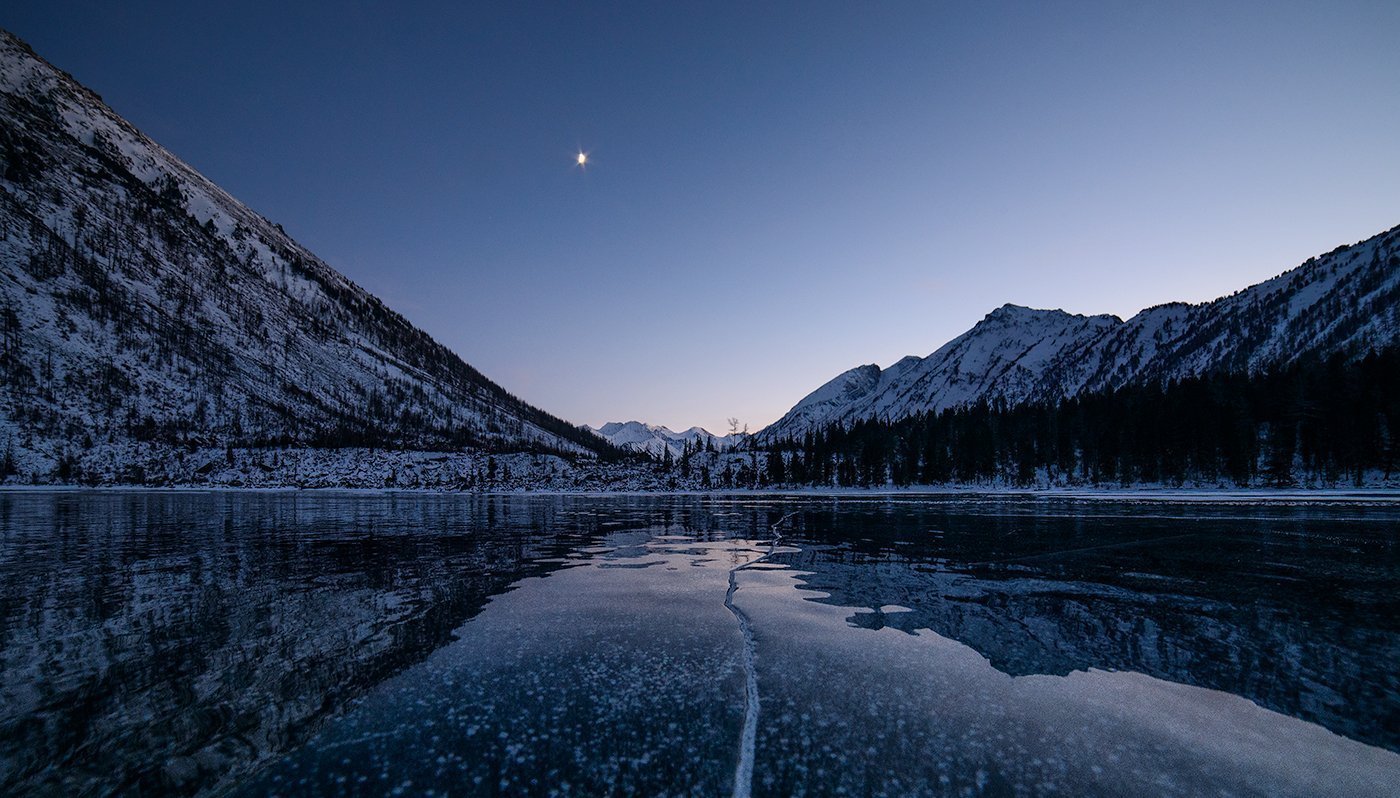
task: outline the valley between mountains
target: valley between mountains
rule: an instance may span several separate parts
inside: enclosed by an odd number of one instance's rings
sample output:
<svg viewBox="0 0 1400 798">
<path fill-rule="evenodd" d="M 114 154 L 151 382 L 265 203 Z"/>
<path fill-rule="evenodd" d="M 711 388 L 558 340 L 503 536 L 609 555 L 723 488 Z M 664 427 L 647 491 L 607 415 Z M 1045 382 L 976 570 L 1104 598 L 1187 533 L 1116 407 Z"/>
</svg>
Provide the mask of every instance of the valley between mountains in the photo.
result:
<svg viewBox="0 0 1400 798">
<path fill-rule="evenodd" d="M 1203 305 L 1164 304 L 1123 319 L 1005 305 L 927 356 L 853 367 L 804 396 L 779 421 L 751 435 L 690 428 L 681 434 L 636 420 L 581 427 L 514 396 L 117 115 L 97 96 L 8 33 L 0 33 L 0 476 L 6 484 L 402 488 L 458 490 L 716 490 L 811 487 L 1311 487 L 1398 484 L 1394 438 L 1400 418 L 1400 227 L 1330 251 L 1266 281 Z"/>
</svg>

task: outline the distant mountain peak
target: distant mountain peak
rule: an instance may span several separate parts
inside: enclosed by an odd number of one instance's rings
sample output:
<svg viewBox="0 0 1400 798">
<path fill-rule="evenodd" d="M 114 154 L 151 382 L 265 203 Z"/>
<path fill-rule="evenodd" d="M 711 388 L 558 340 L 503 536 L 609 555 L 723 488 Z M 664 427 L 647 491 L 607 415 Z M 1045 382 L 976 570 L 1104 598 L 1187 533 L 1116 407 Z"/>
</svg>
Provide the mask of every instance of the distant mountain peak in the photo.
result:
<svg viewBox="0 0 1400 798">
<path fill-rule="evenodd" d="M 699 426 L 693 426 L 682 432 L 675 432 L 664 426 L 635 421 L 624 422 L 608 422 L 597 428 L 584 427 L 622 449 L 648 453 L 659 456 L 669 449 L 673 457 L 680 456 L 687 445 L 694 447 L 697 440 L 703 445 L 707 440 L 719 450 L 731 447 L 747 436 L 741 434 L 718 436 Z"/>
</svg>

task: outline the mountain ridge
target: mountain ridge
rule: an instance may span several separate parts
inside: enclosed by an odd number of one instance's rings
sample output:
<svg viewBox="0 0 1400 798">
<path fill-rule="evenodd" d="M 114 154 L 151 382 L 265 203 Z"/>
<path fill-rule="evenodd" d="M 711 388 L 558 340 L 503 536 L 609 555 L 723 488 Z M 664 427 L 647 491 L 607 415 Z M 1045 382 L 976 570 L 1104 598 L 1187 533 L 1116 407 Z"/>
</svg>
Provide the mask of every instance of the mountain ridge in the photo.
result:
<svg viewBox="0 0 1400 798">
<path fill-rule="evenodd" d="M 1107 313 L 1092 316 L 1006 304 L 992 311 L 974 326 L 925 357 L 906 356 L 885 370 L 871 364 L 844 371 L 803 398 L 778 420 L 758 433 L 761 440 L 798 436 L 825 425 L 874 418 L 887 421 L 987 401 L 1012 405 L 1040 401 L 1051 402 L 1133 385 L 1160 384 L 1219 371 L 1248 371 L 1292 363 L 1301 355 L 1357 354 L 1400 342 L 1400 230 L 1398 226 L 1351 245 L 1337 247 L 1275 277 L 1212 301 L 1195 304 L 1170 302 L 1146 308 L 1125 321 Z"/>
</svg>

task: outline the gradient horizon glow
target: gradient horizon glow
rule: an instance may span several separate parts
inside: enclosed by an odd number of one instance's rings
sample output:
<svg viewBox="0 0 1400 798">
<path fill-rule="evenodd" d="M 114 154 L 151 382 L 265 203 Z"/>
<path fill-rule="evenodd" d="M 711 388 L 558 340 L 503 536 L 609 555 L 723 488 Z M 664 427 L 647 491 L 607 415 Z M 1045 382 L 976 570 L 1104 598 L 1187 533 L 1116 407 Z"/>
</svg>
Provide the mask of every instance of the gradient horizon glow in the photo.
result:
<svg viewBox="0 0 1400 798">
<path fill-rule="evenodd" d="M 731 415 L 759 429 L 832 376 L 860 364 L 928 354 L 1004 303 L 1125 316 L 1167 300 L 1205 301 L 1268 278 L 1320 253 L 1400 224 L 1400 3 L 1123 3 L 703 4 L 612 6 L 332 3 L 85 3 L 19 0 L 0 9 L 0 24 L 104 97 L 116 111 L 521 398 L 577 423 L 636 420 L 723 432 Z"/>
</svg>

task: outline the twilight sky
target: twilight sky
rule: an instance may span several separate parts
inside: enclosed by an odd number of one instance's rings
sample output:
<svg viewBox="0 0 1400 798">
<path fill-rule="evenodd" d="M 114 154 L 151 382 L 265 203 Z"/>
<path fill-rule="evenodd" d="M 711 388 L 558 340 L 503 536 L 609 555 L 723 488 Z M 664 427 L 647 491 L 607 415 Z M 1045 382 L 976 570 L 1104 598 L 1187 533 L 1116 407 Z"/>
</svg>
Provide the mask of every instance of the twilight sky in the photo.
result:
<svg viewBox="0 0 1400 798">
<path fill-rule="evenodd" d="M 133 123 L 519 396 L 580 424 L 632 419 L 722 431 L 729 415 L 760 428 L 830 377 L 854 365 L 929 353 L 1003 303 L 1125 316 L 1167 300 L 1207 300 L 1269 277 L 1320 253 L 1400 224 L 1400 2 L 1002 3 L 644 3 L 625 9 L 545 4 L 76 2 L 11 0 L 0 7 L 0 24 L 93 89 Z M 586 172 L 573 166 L 578 147 L 590 153 Z"/>
</svg>

